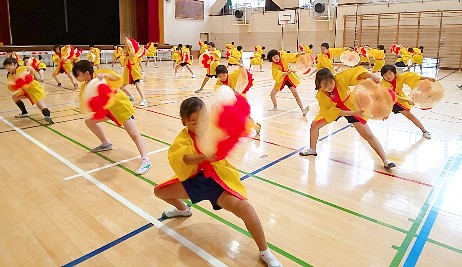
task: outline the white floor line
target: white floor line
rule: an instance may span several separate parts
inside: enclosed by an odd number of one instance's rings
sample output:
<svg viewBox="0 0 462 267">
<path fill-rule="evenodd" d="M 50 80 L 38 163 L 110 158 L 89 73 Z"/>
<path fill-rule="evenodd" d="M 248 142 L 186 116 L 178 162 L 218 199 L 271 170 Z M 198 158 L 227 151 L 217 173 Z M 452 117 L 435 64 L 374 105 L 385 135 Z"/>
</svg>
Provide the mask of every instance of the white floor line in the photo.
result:
<svg viewBox="0 0 462 267">
<path fill-rule="evenodd" d="M 94 184 L 106 193 L 124 205 L 128 208 L 142 217 L 170 236 L 202 258 L 213 266 L 228 266 L 216 258 L 172 229 L 159 221 L 148 213 L 137 206 L 102 183 L 71 162 L 66 159 L 17 127 L 12 124 L 1 116 L 0 115 L 0 120 L 12 128 L 17 132 L 48 153 Z"/>
<path fill-rule="evenodd" d="M 88 174 L 92 173 L 105 169 L 118 165 L 122 163 L 128 162 L 140 158 L 140 156 L 136 156 L 130 158 L 113 163 L 109 164 L 87 171 Z M 148 156 L 154 154 L 167 150 L 170 147 L 167 147 L 153 151 L 147 153 Z M 75 175 L 73 175 L 65 178 L 63 179 L 67 181 L 79 177 L 80 177 L 83 175 L 77 174 Z"/>
<path fill-rule="evenodd" d="M 285 114 L 288 113 L 292 112 L 296 110 L 300 110 L 299 108 L 296 108 L 280 113 L 267 117 L 261 119 L 261 121 L 267 120 L 272 118 L 280 116 Z M 316 103 L 312 103 L 312 104 L 307 105 L 310 106 L 310 107 Z"/>
</svg>

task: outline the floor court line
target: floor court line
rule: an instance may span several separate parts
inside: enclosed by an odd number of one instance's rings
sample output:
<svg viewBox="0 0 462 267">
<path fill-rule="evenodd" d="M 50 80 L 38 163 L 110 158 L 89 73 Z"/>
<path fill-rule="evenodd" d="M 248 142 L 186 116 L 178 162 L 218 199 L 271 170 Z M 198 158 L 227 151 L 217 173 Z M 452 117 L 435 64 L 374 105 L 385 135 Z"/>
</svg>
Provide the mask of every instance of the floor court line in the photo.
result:
<svg viewBox="0 0 462 267">
<path fill-rule="evenodd" d="M 206 210 L 201 207 L 187 202 L 187 204 L 188 204 L 208 214 L 212 217 L 216 219 L 241 232 L 245 232 L 245 231 L 238 227 L 230 223 L 218 216 Z M 81 146 L 84 146 L 79 143 L 62 134 L 61 134 L 53 129 L 49 129 L 55 132 L 69 140 Z M 136 176 L 141 179 L 142 179 L 147 182 L 154 186 L 156 185 L 155 183 L 141 176 Z M 458 249 L 445 244 L 441 246 L 450 249 L 454 251 L 458 251 Z M 429 241 L 438 245 L 439 244 L 443 244 L 443 243 L 429 239 Z M 154 138 L 150 138 L 152 139 L 165 144 L 169 145 L 168 143 Z M 129 172 L 133 175 L 133 171 L 123 168 L 124 170 Z M 111 161 L 111 160 L 102 155 L 97 155 L 104 158 L 109 161 Z M 399 227 L 390 226 L 393 228 L 397 228 L 395 230 L 401 231 Z M 274 249 L 276 250 L 280 250 L 279 248 L 275 247 L 273 248 L 273 245 L 269 246 Z M 107 123 L 112 125 L 115 127 L 117 126 L 108 122 Z M 342 207 L 338 206 L 342 209 L 340 210 L 346 209 Z M 245 173 L 245 172 L 239 170 L 240 172 Z M 283 250 L 280 254 L 284 253 L 284 251 Z M 85 149 L 89 150 L 89 147 Z M 253 175 L 251 175 L 257 177 L 259 176 Z M 378 221 L 378 220 L 373 219 L 373 220 Z M 338 205 L 332 204 L 335 205 L 334 207 Z M 368 216 L 362 215 L 366 217 Z M 40 122 L 35 121 L 38 123 Z M 291 256 L 293 255 L 288 254 Z"/>
<path fill-rule="evenodd" d="M 70 168 L 78 173 L 91 182 L 103 191 L 128 208 L 154 225 L 168 235 L 195 253 L 213 266 L 226 266 L 226 265 L 187 239 L 149 214 L 99 181 L 74 164 L 63 157 L 40 142 L 15 126 L 1 116 L 0 115 L 0 120 L 15 130 L 24 137 L 49 154 Z"/>
<path fill-rule="evenodd" d="M 116 166 L 120 164 L 128 162 L 136 159 L 140 159 L 140 155 L 133 157 L 116 162 L 99 167 L 88 171 L 86 172 L 89 174 L 102 170 Z M 164 151 L 169 149 L 169 147 L 166 147 L 164 148 L 152 151 L 147 153 L 148 156 L 151 155 Z M 77 175 L 73 175 L 65 178 L 63 179 L 67 181 L 82 176 L 79 174 L 75 174 Z"/>
</svg>

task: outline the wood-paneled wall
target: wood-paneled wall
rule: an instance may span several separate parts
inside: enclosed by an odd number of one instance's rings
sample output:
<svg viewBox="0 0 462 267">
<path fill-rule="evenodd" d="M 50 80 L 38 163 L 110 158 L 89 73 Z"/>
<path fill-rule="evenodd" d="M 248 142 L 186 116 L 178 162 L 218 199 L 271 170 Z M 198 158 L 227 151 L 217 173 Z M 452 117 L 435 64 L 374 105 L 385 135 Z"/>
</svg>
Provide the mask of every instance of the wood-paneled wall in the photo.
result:
<svg viewBox="0 0 462 267">
<path fill-rule="evenodd" d="M 348 15 L 344 16 L 343 46 L 361 46 L 363 45 L 376 46 L 382 43 L 388 51 L 392 44 L 399 43 L 407 47 L 413 47 L 424 46 L 424 57 L 436 57 L 440 58 L 440 67 L 460 70 L 462 66 L 462 10 L 450 11 L 429 11 L 397 13 L 368 14 L 358 15 Z M 387 63 L 392 63 L 395 58 L 388 52 Z"/>
</svg>

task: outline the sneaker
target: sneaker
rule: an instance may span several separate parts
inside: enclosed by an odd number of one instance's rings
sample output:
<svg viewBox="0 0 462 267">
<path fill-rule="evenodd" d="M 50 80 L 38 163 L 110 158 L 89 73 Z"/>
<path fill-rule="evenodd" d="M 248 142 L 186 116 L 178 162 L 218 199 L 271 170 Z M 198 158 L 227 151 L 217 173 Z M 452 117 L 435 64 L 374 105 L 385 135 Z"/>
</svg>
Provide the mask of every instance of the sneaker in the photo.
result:
<svg viewBox="0 0 462 267">
<path fill-rule="evenodd" d="M 428 131 L 424 131 L 423 133 L 423 137 L 427 139 L 431 139 L 431 135 Z"/>
<path fill-rule="evenodd" d="M 455 85 L 460 89 L 462 89 L 462 85 Z"/>
<path fill-rule="evenodd" d="M 309 106 L 306 106 L 306 107 L 302 109 L 302 112 L 303 116 L 307 116 L 305 115 L 307 114 L 309 110 Z"/>
<path fill-rule="evenodd" d="M 196 93 L 201 93 L 199 92 L 203 91 L 203 89 L 199 89 L 194 92 Z"/>
<path fill-rule="evenodd" d="M 162 213 L 162 217 L 163 219 L 167 219 L 181 217 L 190 217 L 192 214 L 190 207 L 183 211 L 181 211 L 175 208 L 173 209 L 168 210 Z"/>
<path fill-rule="evenodd" d="M 142 99 L 140 103 L 138 104 L 141 106 L 147 106 L 147 102 L 146 99 Z"/>
<path fill-rule="evenodd" d="M 308 156 L 310 155 L 317 156 L 317 152 L 316 151 L 311 149 L 312 148 L 308 148 L 303 150 L 299 153 L 299 155 L 304 156 Z"/>
<path fill-rule="evenodd" d="M 131 94 L 129 97 L 128 95 L 129 101 L 135 101 L 135 99 Z"/>
<path fill-rule="evenodd" d="M 159 68 L 159 66 L 157 65 L 155 65 L 155 68 Z"/>
<path fill-rule="evenodd" d="M 143 160 L 140 166 L 136 171 L 135 174 L 139 175 L 144 174 L 149 171 L 152 166 L 152 164 L 148 161 Z"/>
<path fill-rule="evenodd" d="M 268 248 L 266 251 L 261 251 L 260 254 L 260 259 L 266 263 L 268 267 L 282 267 L 282 265 L 272 253 Z"/>
<path fill-rule="evenodd" d="M 193 73 L 191 77 L 194 78 L 196 77 Z"/>
<path fill-rule="evenodd" d="M 57 87 L 62 87 L 62 85 L 63 84 L 59 83 L 58 82 Z"/>
<path fill-rule="evenodd" d="M 384 168 L 386 169 L 390 169 L 396 167 L 396 164 L 387 160 L 384 162 Z"/>
<path fill-rule="evenodd" d="M 278 108 L 276 107 L 274 107 L 268 110 L 269 111 L 278 111 Z"/>
<path fill-rule="evenodd" d="M 101 145 L 92 149 L 91 148 L 91 152 L 98 152 L 112 150 L 112 144 L 110 144 L 105 146 Z"/>
<path fill-rule="evenodd" d="M 15 116 L 15 118 L 22 118 L 29 117 L 29 114 L 28 113 L 22 114 L 24 113 L 20 113 L 20 114 Z"/>
<path fill-rule="evenodd" d="M 52 117 L 46 116 L 45 115 L 44 119 L 47 123 L 52 124 L 54 124 L 54 121 L 50 118 Z"/>
<path fill-rule="evenodd" d="M 260 123 L 256 123 L 256 127 L 257 126 L 255 130 L 256 130 L 256 134 L 258 135 L 260 133 L 262 126 Z"/>
</svg>

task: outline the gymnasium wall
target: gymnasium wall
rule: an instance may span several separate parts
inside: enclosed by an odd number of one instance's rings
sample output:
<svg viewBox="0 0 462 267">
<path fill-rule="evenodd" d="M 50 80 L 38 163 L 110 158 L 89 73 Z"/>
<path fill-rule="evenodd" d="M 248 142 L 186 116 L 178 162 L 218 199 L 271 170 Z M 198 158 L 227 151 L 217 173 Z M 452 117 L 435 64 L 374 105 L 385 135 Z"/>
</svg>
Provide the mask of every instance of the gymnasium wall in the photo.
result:
<svg viewBox="0 0 462 267">
<path fill-rule="evenodd" d="M 209 21 L 211 17 L 209 17 L 209 9 L 211 5 L 216 1 L 214 0 L 208 1 L 204 0 L 204 20 L 178 19 L 175 18 L 175 0 L 168 1 L 164 0 L 164 43 L 173 45 L 181 43 L 184 44 L 190 44 L 193 46 L 193 50 L 199 50 L 198 41 L 200 37 L 200 32 L 206 33 L 210 32 L 209 27 Z"/>
<path fill-rule="evenodd" d="M 250 26 L 233 25 L 233 16 L 216 16 L 210 17 L 210 26 L 211 38 L 220 50 L 224 49 L 225 44 L 233 41 L 238 45 L 242 45 L 245 51 L 252 51 L 255 44 L 259 44 L 266 47 L 268 52 L 271 49 L 281 49 L 282 31 L 281 27 L 278 23 L 278 12 L 266 12 L 263 14 L 253 14 L 252 22 Z M 335 26 L 334 22 L 322 21 L 310 21 L 310 10 L 300 10 L 300 28 L 299 37 L 300 43 L 309 44 L 313 44 L 315 52 L 319 51 L 320 43 L 327 42 L 333 45 L 334 39 Z M 283 37 L 284 50 L 296 51 L 297 47 L 297 25 L 286 25 L 284 28 L 284 39 Z"/>
</svg>

